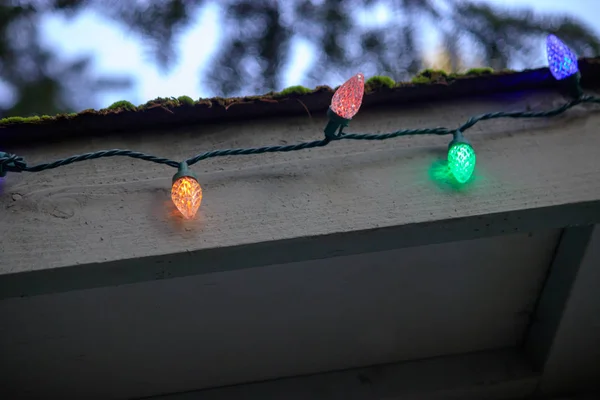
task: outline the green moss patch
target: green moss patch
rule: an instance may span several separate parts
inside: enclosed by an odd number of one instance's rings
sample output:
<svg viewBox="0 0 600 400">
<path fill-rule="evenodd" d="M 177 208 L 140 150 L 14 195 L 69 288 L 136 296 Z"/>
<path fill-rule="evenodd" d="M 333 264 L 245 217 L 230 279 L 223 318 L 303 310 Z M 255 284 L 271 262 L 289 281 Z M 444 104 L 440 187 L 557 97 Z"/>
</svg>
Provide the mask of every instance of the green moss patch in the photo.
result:
<svg viewBox="0 0 600 400">
<path fill-rule="evenodd" d="M 151 108 L 149 107 L 160 105 L 164 107 L 171 108 L 177 107 L 181 104 L 177 98 L 173 97 L 165 98 L 159 97 L 144 103 L 146 104 L 140 107 L 143 108 Z"/>
<path fill-rule="evenodd" d="M 192 106 L 194 105 L 194 101 L 191 97 L 184 95 L 183 96 L 179 96 L 177 99 L 180 104 L 183 105 Z"/>
<path fill-rule="evenodd" d="M 20 117 L 18 116 L 8 117 L 0 119 L 0 126 L 3 125 L 30 124 L 35 124 L 48 123 L 56 120 L 63 119 L 70 119 L 74 118 L 79 114 L 75 113 L 71 113 L 67 114 L 59 114 L 55 116 L 44 115 L 40 116 Z"/>
<path fill-rule="evenodd" d="M 484 67 L 482 68 L 472 68 L 468 70 L 465 74 L 466 75 L 475 75 L 479 76 L 480 75 L 484 75 L 493 74 L 494 72 L 493 68 L 488 67 Z"/>
<path fill-rule="evenodd" d="M 277 93 L 271 93 L 270 95 L 275 98 L 290 97 L 290 96 L 299 95 L 303 95 L 308 94 L 313 92 L 314 91 L 310 89 L 300 85 L 295 85 L 297 86 L 293 86 L 283 89 L 281 92 Z"/>
<path fill-rule="evenodd" d="M 136 111 L 137 109 L 138 108 L 128 101 L 124 100 L 122 100 L 114 103 L 107 107 L 108 110 L 121 110 Z"/>
<path fill-rule="evenodd" d="M 15 117 L 10 117 L 4 118 L 0 120 L 0 124 L 4 124 L 8 125 L 26 123 L 37 123 L 41 121 L 41 118 L 38 116 L 27 117 L 23 117 L 13 116 Z"/>
<path fill-rule="evenodd" d="M 442 70 L 426 69 L 412 78 L 411 83 L 416 84 L 425 84 L 440 83 L 444 83 L 448 82 L 449 74 Z"/>
<path fill-rule="evenodd" d="M 374 76 L 365 81 L 365 90 L 368 92 L 377 90 L 383 88 L 392 88 L 396 87 L 396 82 L 392 78 L 385 76 Z"/>
</svg>

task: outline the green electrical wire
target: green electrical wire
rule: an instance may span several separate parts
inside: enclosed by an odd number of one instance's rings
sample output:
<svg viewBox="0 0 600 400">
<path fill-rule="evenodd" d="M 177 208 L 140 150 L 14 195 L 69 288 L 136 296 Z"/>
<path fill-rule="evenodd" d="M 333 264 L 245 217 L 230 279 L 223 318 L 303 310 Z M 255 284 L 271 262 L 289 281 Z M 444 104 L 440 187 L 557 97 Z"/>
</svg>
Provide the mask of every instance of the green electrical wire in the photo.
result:
<svg viewBox="0 0 600 400">
<path fill-rule="evenodd" d="M 482 121 L 501 118 L 544 118 L 556 116 L 582 103 L 600 103 L 600 98 L 584 95 L 552 110 L 537 112 L 497 112 L 484 114 L 470 118 L 462 125 L 456 129 L 452 129 L 441 127 L 434 128 L 401 130 L 389 133 L 377 134 L 343 133 L 343 125 L 336 134 L 328 134 L 324 139 L 288 145 L 270 146 L 246 148 L 215 150 L 199 154 L 184 161 L 189 166 L 206 159 L 215 157 L 245 155 L 251 155 L 267 153 L 296 151 L 327 146 L 331 142 L 341 140 L 385 140 L 404 136 L 425 135 L 454 135 L 458 132 L 464 132 Z M 0 151 L 0 177 L 5 176 L 7 172 L 39 172 L 71 164 L 77 162 L 108 157 L 120 156 L 129 157 L 165 165 L 178 169 L 181 163 L 177 161 L 133 151 L 120 149 L 112 149 L 77 155 L 47 163 L 30 166 L 20 156 Z"/>
</svg>

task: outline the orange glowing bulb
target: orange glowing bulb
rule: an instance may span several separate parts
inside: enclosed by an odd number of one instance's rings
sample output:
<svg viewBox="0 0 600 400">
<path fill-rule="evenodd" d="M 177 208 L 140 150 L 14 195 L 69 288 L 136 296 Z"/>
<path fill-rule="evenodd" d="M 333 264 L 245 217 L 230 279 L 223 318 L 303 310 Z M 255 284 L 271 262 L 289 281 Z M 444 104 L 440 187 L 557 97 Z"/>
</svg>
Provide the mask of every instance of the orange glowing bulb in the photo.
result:
<svg viewBox="0 0 600 400">
<path fill-rule="evenodd" d="M 358 73 L 340 86 L 333 96 L 330 109 L 341 118 L 349 120 L 353 118 L 359 110 L 360 106 L 361 106 L 364 93 L 364 76 L 362 73 Z"/>
<path fill-rule="evenodd" d="M 177 174 L 173 178 L 171 197 L 173 202 L 176 207 L 186 219 L 193 219 L 195 216 L 201 204 L 202 198 L 202 190 L 200 185 L 197 180 L 187 168 L 187 164 L 182 163 Z"/>
</svg>

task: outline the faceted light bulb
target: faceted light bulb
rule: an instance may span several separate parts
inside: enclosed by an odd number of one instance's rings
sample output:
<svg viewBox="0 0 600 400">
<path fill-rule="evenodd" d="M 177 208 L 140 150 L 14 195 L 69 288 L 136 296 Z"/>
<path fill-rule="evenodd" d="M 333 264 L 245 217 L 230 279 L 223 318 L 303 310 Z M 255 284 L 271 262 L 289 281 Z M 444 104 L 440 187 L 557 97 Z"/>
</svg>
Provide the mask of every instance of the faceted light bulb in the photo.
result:
<svg viewBox="0 0 600 400">
<path fill-rule="evenodd" d="M 200 185 L 196 179 L 190 176 L 182 176 L 174 181 L 172 186 L 171 197 L 174 204 L 186 219 L 193 219 L 200 206 L 202 199 L 202 190 Z"/>
<path fill-rule="evenodd" d="M 578 64 L 577 57 L 572 50 L 554 35 L 550 34 L 547 38 L 546 43 L 547 56 L 549 69 L 556 80 L 562 80 L 577 73 L 578 73 Z"/>
<path fill-rule="evenodd" d="M 364 92 L 364 76 L 362 73 L 358 73 L 340 86 L 333 96 L 330 109 L 340 117 L 348 120 L 353 118 L 359 110 L 360 106 L 361 106 Z"/>
<path fill-rule="evenodd" d="M 470 144 L 462 142 L 458 142 L 452 145 L 451 145 L 448 151 L 448 166 L 451 172 L 459 183 L 466 183 L 470 178 L 475 168 L 476 162 L 476 155 L 474 150 Z"/>
</svg>

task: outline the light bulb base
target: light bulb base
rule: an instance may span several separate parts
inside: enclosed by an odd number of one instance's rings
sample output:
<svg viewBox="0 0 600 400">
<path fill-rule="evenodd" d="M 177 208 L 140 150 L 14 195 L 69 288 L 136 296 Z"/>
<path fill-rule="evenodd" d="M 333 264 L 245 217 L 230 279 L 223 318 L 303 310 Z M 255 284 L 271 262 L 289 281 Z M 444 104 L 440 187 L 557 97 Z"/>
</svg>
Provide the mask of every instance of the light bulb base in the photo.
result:
<svg viewBox="0 0 600 400">
<path fill-rule="evenodd" d="M 564 89 L 568 94 L 570 96 L 576 99 L 578 99 L 584 95 L 583 90 L 581 86 L 580 79 L 581 81 L 581 75 L 579 71 L 571 75 L 560 81 L 562 84 Z"/>
<path fill-rule="evenodd" d="M 350 119 L 343 118 L 337 115 L 330 107 L 327 112 L 327 117 L 328 115 L 329 120 L 324 130 L 325 137 L 329 139 L 333 139 L 337 137 L 337 132 L 340 127 L 346 127 L 349 125 Z"/>
<path fill-rule="evenodd" d="M 181 162 L 179 165 L 178 172 L 174 175 L 172 179 L 172 183 L 174 183 L 178 180 L 184 177 L 189 177 L 197 181 L 197 177 L 195 175 L 189 168 L 186 162 Z"/>
<path fill-rule="evenodd" d="M 0 177 L 5 177 L 7 173 L 7 167 L 12 163 L 7 161 L 9 157 L 9 153 L 1 152 L 0 150 L 0 161 L 4 161 L 0 163 Z"/>
<path fill-rule="evenodd" d="M 12 154 L 0 151 L 0 177 L 5 177 L 7 174 L 7 172 L 21 172 L 26 166 L 22 158 Z"/>
<path fill-rule="evenodd" d="M 454 132 L 453 137 L 448 146 L 448 150 L 450 150 L 454 145 L 461 144 L 465 144 L 471 146 L 471 142 L 466 139 L 461 131 L 458 130 Z"/>
</svg>

